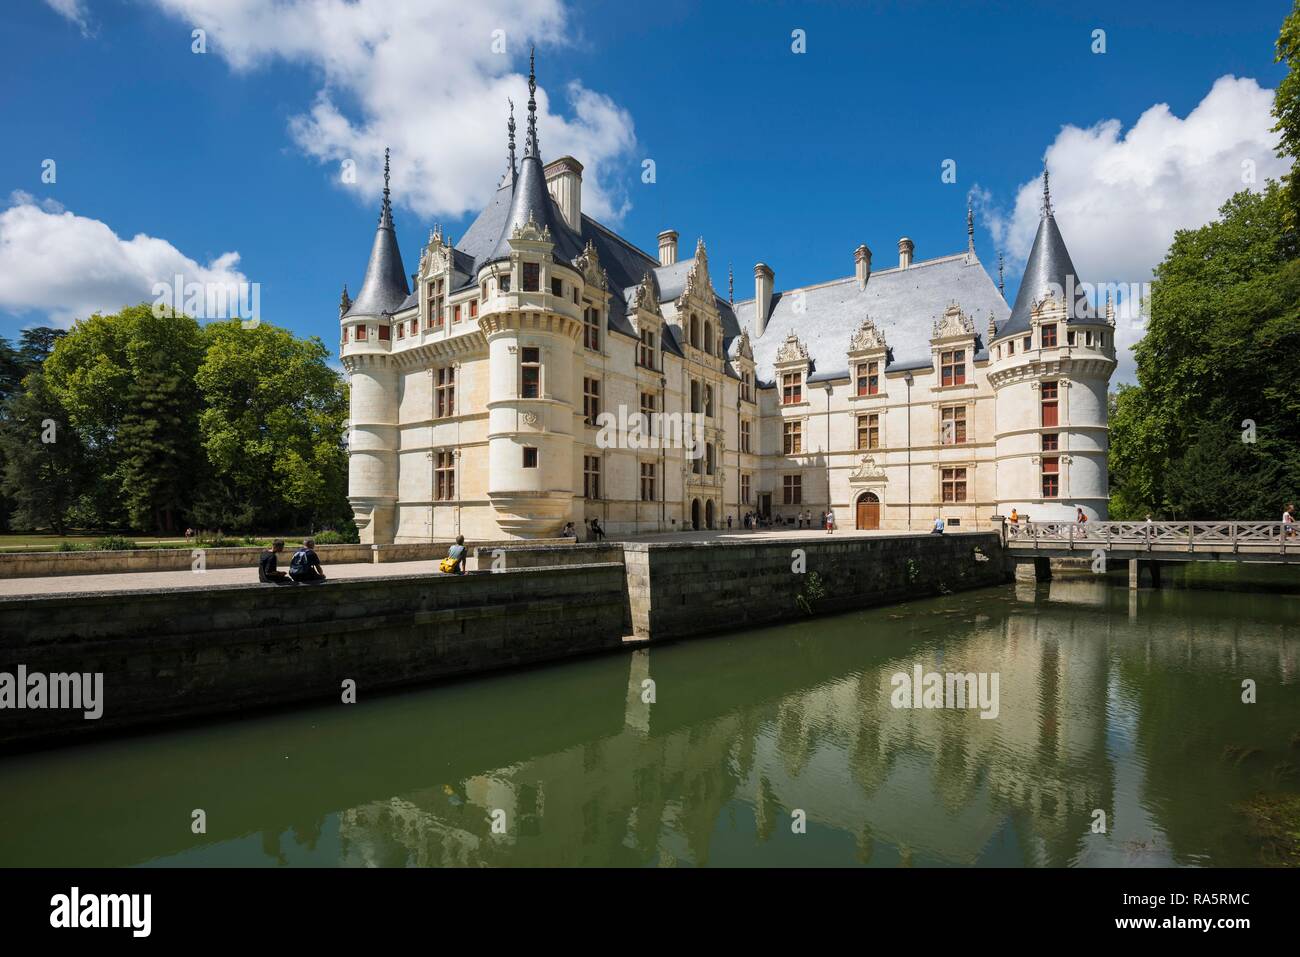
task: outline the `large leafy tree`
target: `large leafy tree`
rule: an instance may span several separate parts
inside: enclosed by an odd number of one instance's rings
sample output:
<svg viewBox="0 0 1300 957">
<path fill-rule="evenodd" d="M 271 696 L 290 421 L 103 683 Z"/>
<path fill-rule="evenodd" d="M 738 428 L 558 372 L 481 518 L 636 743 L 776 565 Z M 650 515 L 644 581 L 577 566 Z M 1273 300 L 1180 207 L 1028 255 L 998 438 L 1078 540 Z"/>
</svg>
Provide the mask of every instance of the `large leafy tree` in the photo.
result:
<svg viewBox="0 0 1300 957">
<path fill-rule="evenodd" d="M 39 368 L 52 349 L 55 341 L 64 334 L 62 330 L 43 327 L 37 327 L 22 331 L 17 347 L 0 337 L 0 428 L 13 414 L 8 402 L 22 392 L 24 378 Z M 0 446 L 0 532 L 10 530 L 10 517 L 17 507 L 17 502 L 4 491 L 4 479 L 7 469 L 3 448 Z"/>
<path fill-rule="evenodd" d="M 1198 229 L 1179 231 L 1156 273 L 1148 332 L 1135 348 L 1139 386 L 1121 390 L 1115 400 L 1111 454 L 1115 517 L 1137 517 L 1146 510 L 1177 518 L 1251 517 L 1276 518 L 1284 501 L 1294 500 L 1300 490 L 1300 391 L 1292 368 L 1300 352 L 1300 261 L 1296 260 L 1298 242 L 1286 189 L 1271 181 L 1263 193 L 1239 192 L 1221 208 L 1221 219 Z"/>
<path fill-rule="evenodd" d="M 23 528 L 49 528 L 63 535 L 66 530 L 86 480 L 85 450 L 76 431 L 68 426 L 68 416 L 39 370 L 26 375 L 24 390 L 5 402 L 5 414 L 0 421 L 0 458 L 4 463 L 0 481 L 14 525 Z"/>
<path fill-rule="evenodd" d="M 205 472 L 198 443 L 197 418 L 200 400 L 195 374 L 203 355 L 203 333 L 195 319 L 142 303 L 115 314 L 97 314 L 77 323 L 57 344 L 43 366 L 49 385 L 86 445 L 89 466 L 96 474 L 110 476 L 117 491 L 117 503 L 101 498 L 97 508 L 105 525 L 125 520 L 139 530 L 173 531 L 192 500 L 196 477 Z"/>
<path fill-rule="evenodd" d="M 1280 133 L 1278 148 L 1280 157 L 1300 157 L 1300 68 L 1300 0 L 1296 1 L 1292 11 L 1284 20 L 1277 40 L 1275 62 L 1287 64 L 1288 73 L 1278 86 L 1275 95 L 1273 113 L 1278 122 L 1274 130 Z M 1288 195 L 1287 219 L 1290 226 L 1296 228 L 1300 208 L 1300 178 L 1294 169 L 1284 179 Z"/>
<path fill-rule="evenodd" d="M 259 525 L 345 523 L 350 514 L 346 499 L 347 462 L 343 439 L 348 403 L 341 376 L 327 365 L 328 351 L 318 338 L 300 340 L 285 330 L 263 323 L 250 329 L 235 320 L 209 325 L 205 330 L 207 349 L 196 376 L 204 400 L 199 425 L 204 449 L 220 487 L 207 489 L 201 504 L 216 517 L 227 509 L 249 509 Z"/>
</svg>

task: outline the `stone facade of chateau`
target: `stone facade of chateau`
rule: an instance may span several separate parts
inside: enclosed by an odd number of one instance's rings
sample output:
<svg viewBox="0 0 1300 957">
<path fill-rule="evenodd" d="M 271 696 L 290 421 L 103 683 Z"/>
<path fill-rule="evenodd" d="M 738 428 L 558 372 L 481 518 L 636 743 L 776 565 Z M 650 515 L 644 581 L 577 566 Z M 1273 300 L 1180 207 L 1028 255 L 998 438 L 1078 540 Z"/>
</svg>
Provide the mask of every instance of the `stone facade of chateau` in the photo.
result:
<svg viewBox="0 0 1300 957">
<path fill-rule="evenodd" d="M 1052 211 L 1045 177 L 1042 221 L 1013 307 L 975 256 L 969 210 L 966 250 L 932 259 L 914 259 L 911 239 L 899 239 L 897 265 L 877 269 L 865 244 L 853 252 L 851 276 L 779 292 L 771 267 L 755 265 L 753 297 L 740 302 L 717 294 L 704 240 L 683 260 L 675 230 L 663 231 L 654 257 L 582 213 L 582 165 L 570 156 L 542 163 L 531 97 L 524 154 L 516 161 L 512 117 L 508 169 L 492 200 L 456 244 L 434 231 L 410 283 L 397 245 L 387 186 L 365 279 L 356 298 L 341 301 L 341 358 L 351 380 L 350 497 L 363 543 L 416 542 L 462 535 L 479 539 L 550 537 L 572 520 L 580 531 L 593 516 L 612 535 L 742 526 L 746 512 L 783 520 L 833 509 L 839 528 L 928 529 L 940 515 L 952 525 L 981 528 L 1014 508 L 1034 519 L 1105 518 L 1107 498 L 1107 385 L 1116 365 L 1113 314 L 1066 301 L 1078 281 Z"/>
</svg>

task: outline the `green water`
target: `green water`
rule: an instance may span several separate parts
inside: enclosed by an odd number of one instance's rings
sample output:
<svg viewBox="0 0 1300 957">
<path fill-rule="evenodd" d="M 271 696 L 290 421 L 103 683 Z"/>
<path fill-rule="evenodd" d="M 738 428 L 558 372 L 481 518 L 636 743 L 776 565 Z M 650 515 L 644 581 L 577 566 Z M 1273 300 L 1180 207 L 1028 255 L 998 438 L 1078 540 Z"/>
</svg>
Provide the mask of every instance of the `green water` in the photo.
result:
<svg viewBox="0 0 1300 957">
<path fill-rule="evenodd" d="M 1251 865 L 1284 861 L 1287 851 L 1242 808 L 1252 800 L 1293 801 L 1300 792 L 1300 597 L 1172 590 L 1136 593 L 1095 581 L 1058 580 L 1046 586 L 1027 583 L 451 684 L 336 704 L 0 759 L 0 865 L 205 865 L 324 866 L 699 865 L 1042 866 Z M 984 720 L 977 710 L 898 709 L 891 704 L 891 675 L 924 671 L 998 673 L 998 716 Z M 1257 704 L 1241 703 L 1245 678 L 1256 681 Z M 192 834 L 191 811 L 206 812 L 206 834 Z M 1106 812 L 1106 831 L 1093 833 L 1094 809 Z M 646 679 L 653 679 L 654 704 L 642 702 Z M 806 814 L 806 832 L 796 833 L 797 810 Z"/>
</svg>

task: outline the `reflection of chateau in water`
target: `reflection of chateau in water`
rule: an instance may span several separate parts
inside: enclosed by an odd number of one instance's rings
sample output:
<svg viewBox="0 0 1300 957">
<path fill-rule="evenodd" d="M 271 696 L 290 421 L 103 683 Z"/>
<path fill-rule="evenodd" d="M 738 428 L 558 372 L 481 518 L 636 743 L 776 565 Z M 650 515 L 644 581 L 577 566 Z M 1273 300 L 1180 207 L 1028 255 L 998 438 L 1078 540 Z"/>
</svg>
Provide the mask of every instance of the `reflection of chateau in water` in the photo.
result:
<svg viewBox="0 0 1300 957">
<path fill-rule="evenodd" d="M 833 828 L 852 837 L 859 861 L 869 859 L 877 845 L 889 845 L 905 861 L 969 864 L 986 860 L 986 848 L 1003 834 L 1021 863 L 1067 864 L 1096 807 L 1110 807 L 1106 738 L 1107 657 L 1106 637 L 1064 621 L 1016 613 L 958 628 L 966 635 L 926 649 L 920 657 L 887 658 L 863 669 L 680 727 L 640 700 L 641 683 L 658 651 L 632 655 L 625 724 L 621 733 L 441 787 L 352 809 L 342 815 L 341 833 L 348 864 L 529 865 L 708 863 L 715 832 L 729 820 L 753 818 L 754 844 L 790 830 L 791 810 L 804 809 L 812 828 Z M 900 710 L 890 707 L 891 676 L 918 663 L 927 671 L 1000 672 L 1000 716 L 981 720 L 977 711 Z M 508 834 L 491 834 L 490 813 L 505 810 Z"/>
</svg>

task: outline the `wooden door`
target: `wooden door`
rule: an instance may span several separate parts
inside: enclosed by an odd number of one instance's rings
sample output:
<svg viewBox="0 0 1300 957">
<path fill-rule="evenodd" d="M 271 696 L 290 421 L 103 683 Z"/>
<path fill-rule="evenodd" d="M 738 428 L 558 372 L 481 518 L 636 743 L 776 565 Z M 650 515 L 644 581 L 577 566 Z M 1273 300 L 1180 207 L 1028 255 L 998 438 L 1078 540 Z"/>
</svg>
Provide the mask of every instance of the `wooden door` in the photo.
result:
<svg viewBox="0 0 1300 957">
<path fill-rule="evenodd" d="M 860 530 L 869 530 L 880 529 L 880 503 L 877 497 L 871 493 L 866 493 L 857 501 L 856 520 L 856 528 Z"/>
</svg>

